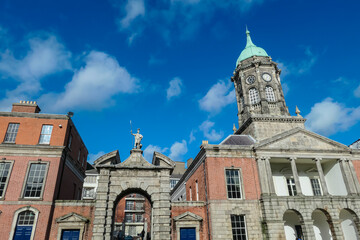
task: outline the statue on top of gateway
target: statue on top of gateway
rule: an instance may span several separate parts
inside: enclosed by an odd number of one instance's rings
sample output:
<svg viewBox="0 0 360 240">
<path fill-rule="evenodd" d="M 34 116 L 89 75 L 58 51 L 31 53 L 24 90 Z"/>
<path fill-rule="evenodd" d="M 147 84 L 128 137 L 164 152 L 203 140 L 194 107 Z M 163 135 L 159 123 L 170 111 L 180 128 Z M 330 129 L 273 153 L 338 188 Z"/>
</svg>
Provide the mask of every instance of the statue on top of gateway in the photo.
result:
<svg viewBox="0 0 360 240">
<path fill-rule="evenodd" d="M 137 131 L 137 133 L 133 134 L 131 129 L 131 135 L 133 135 L 135 139 L 134 148 L 135 149 L 141 149 L 142 146 L 141 141 L 143 137 L 140 133 L 140 128 L 138 128 Z"/>
</svg>

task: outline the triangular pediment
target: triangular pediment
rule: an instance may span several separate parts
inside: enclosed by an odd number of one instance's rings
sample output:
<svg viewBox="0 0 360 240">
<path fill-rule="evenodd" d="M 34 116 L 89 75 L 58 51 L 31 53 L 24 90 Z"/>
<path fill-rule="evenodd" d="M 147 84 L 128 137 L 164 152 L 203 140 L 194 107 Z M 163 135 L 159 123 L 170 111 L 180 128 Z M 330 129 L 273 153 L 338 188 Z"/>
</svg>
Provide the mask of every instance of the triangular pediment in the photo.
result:
<svg viewBox="0 0 360 240">
<path fill-rule="evenodd" d="M 58 218 L 56 220 L 57 223 L 65 223 L 82 222 L 87 222 L 90 220 L 80 215 L 73 212 Z"/>
<path fill-rule="evenodd" d="M 307 130 L 300 128 L 295 128 L 290 130 L 261 141 L 255 144 L 255 149 L 280 150 L 301 150 L 312 151 L 310 150 L 319 151 L 351 151 L 348 147 L 342 144 Z"/>
<path fill-rule="evenodd" d="M 162 166 L 174 168 L 176 164 L 175 163 L 175 162 L 168 157 L 161 153 L 155 151 L 153 155 L 153 157 L 152 164 L 153 164 L 157 166 Z"/>
<path fill-rule="evenodd" d="M 174 216 L 174 221 L 202 221 L 202 217 L 199 216 L 193 213 L 189 212 L 186 212 L 182 214 L 175 217 Z"/>
<path fill-rule="evenodd" d="M 116 166 L 123 167 L 153 167 L 155 166 L 150 163 L 143 157 L 142 152 L 140 149 L 132 149 L 131 152 L 130 156 L 122 163 L 121 163 Z"/>
</svg>

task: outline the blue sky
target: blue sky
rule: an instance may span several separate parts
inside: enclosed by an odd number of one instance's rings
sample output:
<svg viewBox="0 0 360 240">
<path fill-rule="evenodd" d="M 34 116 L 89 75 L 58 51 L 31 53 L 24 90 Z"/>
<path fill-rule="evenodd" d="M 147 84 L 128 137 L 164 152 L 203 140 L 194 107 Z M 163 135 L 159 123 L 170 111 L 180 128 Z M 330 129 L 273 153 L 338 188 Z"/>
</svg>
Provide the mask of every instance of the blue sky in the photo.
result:
<svg viewBox="0 0 360 240">
<path fill-rule="evenodd" d="M 300 108 L 302 116 L 308 118 L 307 128 L 347 145 L 360 138 L 360 99 L 359 62 L 360 48 L 359 13 L 360 3 L 356 1 L 256 0 L 161 0 L 47 1 L 1 0 L 0 5 L 0 111 L 10 111 L 12 103 L 21 100 L 37 100 L 43 113 L 57 113 L 66 114 L 69 110 L 75 113 L 73 119 L 90 153 L 89 159 L 93 160 L 102 154 L 119 148 L 121 160 L 126 159 L 132 146 L 132 138 L 130 134 L 130 119 L 134 131 L 139 127 L 144 137 L 142 142 L 145 155 L 149 160 L 154 150 L 162 152 L 175 160 L 181 161 L 196 156 L 202 141 L 207 139 L 211 143 L 218 143 L 232 132 L 232 125 L 237 122 L 237 110 L 233 88 L 230 80 L 237 58 L 246 45 L 245 26 L 248 25 L 254 43 L 264 49 L 282 68 L 282 82 L 290 112 L 294 114 L 296 105 Z"/>
</svg>

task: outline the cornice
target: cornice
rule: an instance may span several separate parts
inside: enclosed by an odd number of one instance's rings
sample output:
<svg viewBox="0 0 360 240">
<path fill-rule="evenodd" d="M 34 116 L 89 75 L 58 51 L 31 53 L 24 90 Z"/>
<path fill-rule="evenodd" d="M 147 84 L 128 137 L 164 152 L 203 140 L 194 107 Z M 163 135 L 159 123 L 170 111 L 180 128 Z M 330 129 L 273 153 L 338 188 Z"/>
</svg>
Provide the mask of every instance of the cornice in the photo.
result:
<svg viewBox="0 0 360 240">
<path fill-rule="evenodd" d="M 6 144 L 2 143 L 4 144 L 0 144 L 0 153 L 1 155 L 12 156 L 42 156 L 53 157 L 57 157 L 61 156 L 62 153 L 65 148 L 64 146 L 55 146 L 33 145 L 22 145 L 10 144 Z"/>
<path fill-rule="evenodd" d="M 58 119 L 69 120 L 70 118 L 70 117 L 66 115 L 54 114 L 45 114 L 35 113 L 17 112 L 0 112 L 0 117 L 21 117 L 30 118 L 49 119 Z"/>
</svg>

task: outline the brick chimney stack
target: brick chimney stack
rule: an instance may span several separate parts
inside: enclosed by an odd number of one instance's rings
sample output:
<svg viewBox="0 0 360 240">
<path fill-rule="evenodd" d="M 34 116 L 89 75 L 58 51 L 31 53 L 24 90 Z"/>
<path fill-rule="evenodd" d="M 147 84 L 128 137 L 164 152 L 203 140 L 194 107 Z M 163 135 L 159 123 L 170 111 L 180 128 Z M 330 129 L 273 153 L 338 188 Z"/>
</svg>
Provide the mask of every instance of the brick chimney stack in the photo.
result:
<svg viewBox="0 0 360 240">
<path fill-rule="evenodd" d="M 37 102 L 35 101 L 20 101 L 20 103 L 14 103 L 12 108 L 12 112 L 20 112 L 35 113 L 39 113 L 41 110 L 37 104 Z"/>
</svg>

